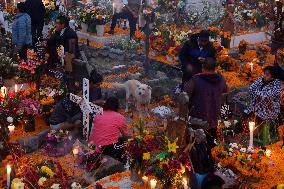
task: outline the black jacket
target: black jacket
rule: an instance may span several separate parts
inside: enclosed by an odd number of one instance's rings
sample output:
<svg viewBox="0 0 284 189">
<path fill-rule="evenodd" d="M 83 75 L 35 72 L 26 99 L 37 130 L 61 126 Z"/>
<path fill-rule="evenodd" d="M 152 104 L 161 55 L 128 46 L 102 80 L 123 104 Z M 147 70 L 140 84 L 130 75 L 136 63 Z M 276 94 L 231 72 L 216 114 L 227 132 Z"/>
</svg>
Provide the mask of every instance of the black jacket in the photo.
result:
<svg viewBox="0 0 284 189">
<path fill-rule="evenodd" d="M 26 11 L 29 15 L 31 18 L 32 27 L 33 26 L 43 26 L 44 24 L 45 11 L 45 7 L 42 1 L 43 0 L 26 0 L 25 4 L 26 6 Z"/>
<path fill-rule="evenodd" d="M 182 71 L 184 72 L 188 64 L 192 64 L 194 68 L 196 73 L 193 74 L 200 73 L 202 70 L 202 65 L 198 59 L 200 57 L 207 58 L 209 57 L 216 58 L 216 54 L 217 52 L 212 43 L 210 41 L 208 45 L 201 50 L 200 50 L 198 45 L 197 38 L 196 37 L 192 37 L 191 39 L 186 42 L 185 43 L 182 48 L 179 55 L 179 58 L 181 62 L 182 67 Z"/>
<path fill-rule="evenodd" d="M 67 52 L 68 52 L 75 55 L 75 57 L 76 57 L 80 56 L 78 44 L 78 37 L 75 31 L 69 27 L 67 27 L 64 32 L 60 37 L 60 45 L 63 45 L 66 53 Z M 75 40 L 75 42 L 74 44 L 70 44 L 70 40 L 73 39 Z M 71 45 L 73 46 L 70 46 Z M 73 51 L 75 52 L 72 52 Z"/>
</svg>

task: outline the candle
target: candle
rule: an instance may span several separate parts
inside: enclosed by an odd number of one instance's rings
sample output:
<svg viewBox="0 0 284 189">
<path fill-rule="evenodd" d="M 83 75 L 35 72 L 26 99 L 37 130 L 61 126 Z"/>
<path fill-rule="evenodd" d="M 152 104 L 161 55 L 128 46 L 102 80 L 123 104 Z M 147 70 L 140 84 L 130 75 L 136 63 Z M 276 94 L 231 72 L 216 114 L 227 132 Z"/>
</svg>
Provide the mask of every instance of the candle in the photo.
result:
<svg viewBox="0 0 284 189">
<path fill-rule="evenodd" d="M 153 179 L 151 179 L 150 182 L 150 187 L 151 189 L 155 189 L 157 184 L 157 180 Z"/>
<path fill-rule="evenodd" d="M 14 6 L 16 6 L 16 0 L 14 0 Z"/>
<path fill-rule="evenodd" d="M 267 151 L 265 153 L 267 157 L 271 157 L 271 150 L 267 149 L 269 150 L 265 150 Z"/>
<path fill-rule="evenodd" d="M 253 133 L 255 126 L 255 122 L 249 122 L 250 137 L 249 142 L 249 147 L 252 148 L 253 148 Z"/>
<path fill-rule="evenodd" d="M 7 0 L 5 0 L 5 9 L 7 9 Z"/>
<path fill-rule="evenodd" d="M 13 133 L 15 129 L 15 126 L 12 124 L 11 123 L 8 127 L 10 133 Z"/>
<path fill-rule="evenodd" d="M 11 177 L 10 179 L 11 175 L 11 166 L 9 165 L 7 165 L 7 188 L 10 189 L 10 181 Z"/>
<path fill-rule="evenodd" d="M 148 185 L 148 182 L 149 180 L 147 176 L 143 176 L 142 179 L 142 180 L 144 184 L 144 185 Z"/>
<path fill-rule="evenodd" d="M 113 1 L 113 16 L 115 13 L 115 3 Z"/>
<path fill-rule="evenodd" d="M 61 53 L 60 51 L 61 55 L 61 61 L 63 67 L 64 65 L 64 54 L 65 54 L 64 50 L 64 46 L 62 45 L 61 44 L 60 49 Z"/>
<path fill-rule="evenodd" d="M 4 86 L 5 87 L 1 87 L 1 97 L 4 98 L 5 98 L 7 92 L 7 88 Z"/>
<path fill-rule="evenodd" d="M 252 72 L 253 72 L 253 68 L 254 64 L 253 62 L 250 63 L 251 71 Z"/>
<path fill-rule="evenodd" d="M 19 92 L 18 91 L 18 86 L 19 85 L 15 84 L 15 93 Z"/>
<path fill-rule="evenodd" d="M 188 189 L 188 183 L 186 178 L 183 178 L 183 181 L 184 189 Z"/>
</svg>

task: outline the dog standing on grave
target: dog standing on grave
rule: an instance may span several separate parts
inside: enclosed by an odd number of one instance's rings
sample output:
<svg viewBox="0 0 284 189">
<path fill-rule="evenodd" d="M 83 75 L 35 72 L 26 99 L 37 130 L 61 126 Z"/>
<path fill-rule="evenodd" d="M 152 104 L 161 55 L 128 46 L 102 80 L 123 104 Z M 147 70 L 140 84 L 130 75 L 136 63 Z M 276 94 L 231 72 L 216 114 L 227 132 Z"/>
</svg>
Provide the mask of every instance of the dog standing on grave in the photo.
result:
<svg viewBox="0 0 284 189">
<path fill-rule="evenodd" d="M 149 106 L 151 101 L 152 89 L 151 87 L 138 81 L 139 80 L 129 80 L 122 84 L 120 83 L 113 83 L 113 87 L 116 88 L 121 88 L 125 89 L 126 93 L 126 103 L 125 112 L 127 112 L 129 111 L 129 107 L 130 99 L 133 98 L 136 108 L 139 113 L 141 113 L 142 109 L 142 105 L 146 106 L 144 110 L 147 112 L 149 111 Z"/>
</svg>

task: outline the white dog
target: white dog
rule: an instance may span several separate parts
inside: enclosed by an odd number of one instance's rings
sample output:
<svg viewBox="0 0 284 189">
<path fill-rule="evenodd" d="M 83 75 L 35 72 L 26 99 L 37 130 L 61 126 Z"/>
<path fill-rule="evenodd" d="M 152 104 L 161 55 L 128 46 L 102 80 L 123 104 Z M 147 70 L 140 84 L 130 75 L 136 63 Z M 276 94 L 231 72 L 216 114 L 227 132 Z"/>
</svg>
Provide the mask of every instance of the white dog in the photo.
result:
<svg viewBox="0 0 284 189">
<path fill-rule="evenodd" d="M 151 95 L 152 91 L 151 87 L 136 80 L 129 80 L 122 84 L 118 83 L 114 83 L 113 86 L 114 87 L 120 88 L 124 88 L 126 92 L 126 105 L 125 112 L 128 112 L 130 100 L 130 98 L 133 98 L 137 109 L 137 111 L 141 112 L 141 109 L 142 105 L 145 105 L 145 109 L 147 113 L 149 109 L 149 105 L 151 101 Z"/>
</svg>

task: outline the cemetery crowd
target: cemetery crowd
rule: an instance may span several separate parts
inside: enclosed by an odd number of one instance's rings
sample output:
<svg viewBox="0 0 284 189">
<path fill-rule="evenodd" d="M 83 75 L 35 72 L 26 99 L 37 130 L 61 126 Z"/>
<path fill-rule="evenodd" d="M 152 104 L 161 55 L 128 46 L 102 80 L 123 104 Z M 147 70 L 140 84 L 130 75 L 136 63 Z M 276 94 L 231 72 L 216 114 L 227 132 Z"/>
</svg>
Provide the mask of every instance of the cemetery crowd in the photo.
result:
<svg viewBox="0 0 284 189">
<path fill-rule="evenodd" d="M 212 42 L 209 41 L 210 35 L 208 30 L 203 30 L 198 33 L 190 36 L 183 45 L 179 53 L 179 59 L 183 75 L 182 80 L 182 84 L 175 89 L 181 94 L 186 94 L 187 102 L 184 106 L 186 110 L 186 119 L 191 119 L 196 118 L 206 122 L 207 124 L 205 131 L 206 136 L 204 140 L 194 144 L 195 149 L 187 153 L 191 159 L 196 179 L 191 182 L 192 188 L 213 189 L 223 189 L 225 182 L 221 177 L 214 175 L 214 160 L 210 151 L 216 146 L 217 129 L 221 106 L 227 97 L 230 90 L 223 76 L 216 71 L 217 67 L 217 52 Z M 83 121 L 84 113 L 79 105 L 70 100 L 71 93 L 83 99 L 84 95 L 81 88 L 76 84 L 73 78 L 75 71 L 73 65 L 73 60 L 80 57 L 79 39 L 75 31 L 69 26 L 69 19 L 65 16 L 58 16 L 55 21 L 55 27 L 54 32 L 50 34 L 45 44 L 45 51 L 48 55 L 47 64 L 47 69 L 56 68 L 64 70 L 65 78 L 68 88 L 68 93 L 55 106 L 54 111 L 49 118 L 50 129 L 55 130 L 67 130 L 71 132 L 73 136 L 83 140 Z M 103 97 L 101 86 L 104 80 L 104 75 L 100 74 L 100 70 L 93 70 L 89 76 L 89 101 L 96 106 L 103 107 L 103 114 L 93 115 L 90 116 L 90 129 L 88 132 L 89 138 L 88 143 L 96 146 L 96 150 L 114 158 L 126 164 L 127 160 L 125 156 L 124 143 L 128 140 L 130 131 L 127 125 L 127 118 L 120 110 L 122 109 L 121 102 L 115 97 Z M 283 73 L 277 64 L 272 66 L 268 66 L 263 69 L 263 76 L 254 81 L 249 88 L 249 92 L 252 98 L 252 102 L 246 109 L 242 116 L 245 120 L 255 116 L 257 124 L 274 120 L 280 115 Z M 12 41 L 14 48 L 14 53 L 19 55 L 20 59 L 26 61 L 28 58 L 28 49 L 36 49 L 38 43 L 43 40 L 43 32 L 45 8 L 41 0 L 29 0 L 17 4 L 17 13 L 14 19 L 12 29 Z M 130 37 L 134 36 L 137 24 L 140 1 L 129 0 L 122 12 L 113 15 L 109 34 L 114 34 L 114 30 L 117 24 L 117 20 L 121 18 L 129 20 L 130 33 Z M 60 47 L 64 48 L 64 64 L 61 62 Z M 144 95 L 143 91 L 138 93 L 138 97 Z M 0 14 L 0 28 L 3 22 Z M 130 86 L 130 90 L 132 90 L 137 86 Z"/>
</svg>

